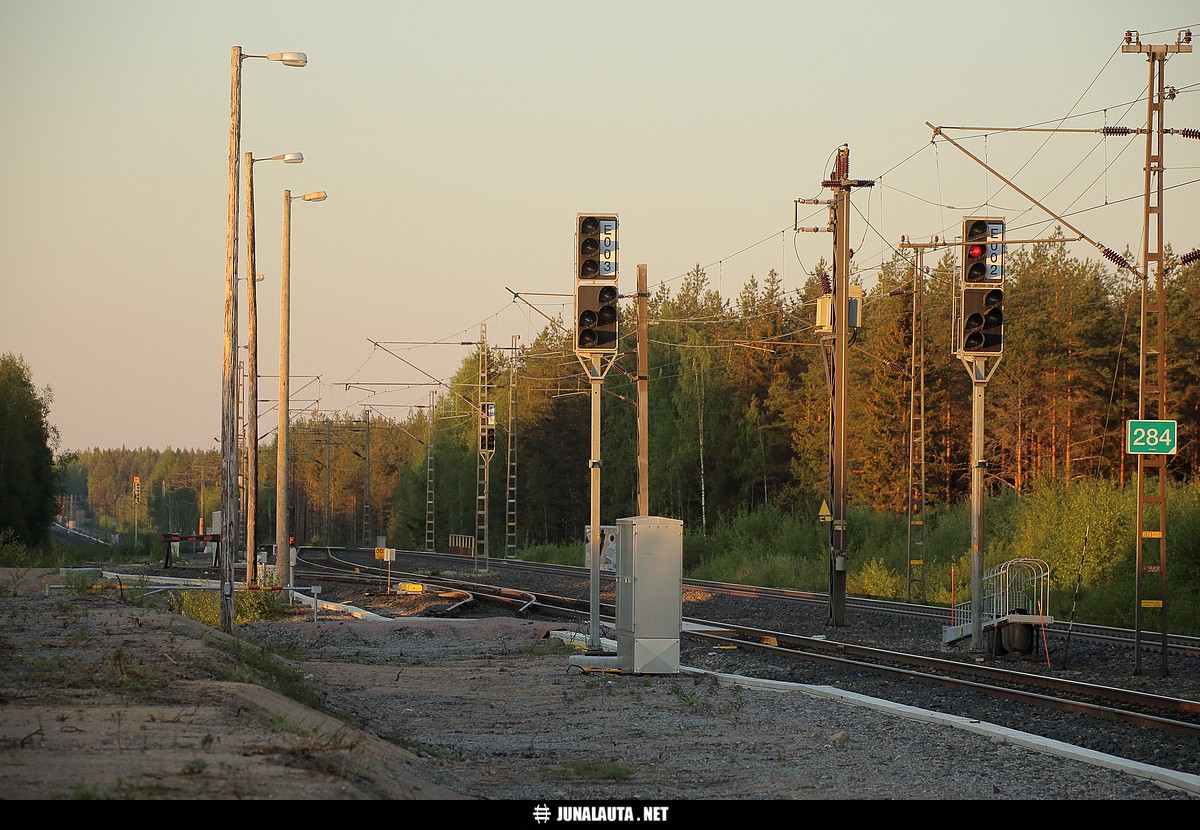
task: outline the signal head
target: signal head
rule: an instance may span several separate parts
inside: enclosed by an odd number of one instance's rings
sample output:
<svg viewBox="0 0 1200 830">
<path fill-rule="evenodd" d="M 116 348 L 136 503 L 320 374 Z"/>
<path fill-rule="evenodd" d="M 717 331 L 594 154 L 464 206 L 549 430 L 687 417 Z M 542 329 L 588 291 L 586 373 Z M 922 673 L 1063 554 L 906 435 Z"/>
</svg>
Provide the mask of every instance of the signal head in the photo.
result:
<svg viewBox="0 0 1200 830">
<path fill-rule="evenodd" d="M 616 279 L 618 273 L 617 218 L 616 214 L 577 214 L 575 262 L 576 270 L 576 279 Z"/>
</svg>

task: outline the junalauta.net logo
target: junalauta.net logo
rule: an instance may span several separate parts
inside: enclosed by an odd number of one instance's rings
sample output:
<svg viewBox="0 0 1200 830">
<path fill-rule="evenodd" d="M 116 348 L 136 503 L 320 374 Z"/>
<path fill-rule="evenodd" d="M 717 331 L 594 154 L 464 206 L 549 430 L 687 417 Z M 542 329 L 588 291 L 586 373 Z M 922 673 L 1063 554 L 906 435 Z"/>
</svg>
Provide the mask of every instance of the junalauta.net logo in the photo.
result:
<svg viewBox="0 0 1200 830">
<path fill-rule="evenodd" d="M 668 806 L 657 806 L 641 805 L 640 814 L 633 806 L 623 805 L 580 805 L 558 806 L 556 815 L 545 803 L 535 805 L 532 818 L 539 824 L 548 823 L 552 817 L 558 822 L 633 822 L 637 821 L 664 822 L 668 821 Z"/>
</svg>

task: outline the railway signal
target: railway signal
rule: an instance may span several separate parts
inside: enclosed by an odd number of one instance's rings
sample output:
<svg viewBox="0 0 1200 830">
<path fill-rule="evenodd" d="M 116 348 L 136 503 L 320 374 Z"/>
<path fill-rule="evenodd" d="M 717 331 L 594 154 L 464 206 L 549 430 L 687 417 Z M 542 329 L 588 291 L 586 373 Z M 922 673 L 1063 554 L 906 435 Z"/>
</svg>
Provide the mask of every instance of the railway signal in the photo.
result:
<svg viewBox="0 0 1200 830">
<path fill-rule="evenodd" d="M 994 218 L 968 217 L 963 220 L 961 276 L 962 276 L 960 346 L 964 356 L 1000 355 L 1003 349 L 1004 285 L 1003 279 L 1005 220 Z"/>
<path fill-rule="evenodd" d="M 579 285 L 576 292 L 577 323 L 576 328 L 576 351 L 587 352 L 615 352 L 618 338 L 618 312 L 617 303 L 618 293 L 615 285 Z"/>
<path fill-rule="evenodd" d="M 481 405 L 480 416 L 479 439 L 479 449 L 480 453 L 495 452 L 495 434 L 496 430 L 495 421 L 495 403 L 488 402 Z"/>
<path fill-rule="evenodd" d="M 619 293 L 617 287 L 618 269 L 618 218 L 616 214 L 577 214 L 575 249 L 575 348 L 578 353 L 613 353 L 617 352 L 619 311 L 617 304 Z"/>
</svg>

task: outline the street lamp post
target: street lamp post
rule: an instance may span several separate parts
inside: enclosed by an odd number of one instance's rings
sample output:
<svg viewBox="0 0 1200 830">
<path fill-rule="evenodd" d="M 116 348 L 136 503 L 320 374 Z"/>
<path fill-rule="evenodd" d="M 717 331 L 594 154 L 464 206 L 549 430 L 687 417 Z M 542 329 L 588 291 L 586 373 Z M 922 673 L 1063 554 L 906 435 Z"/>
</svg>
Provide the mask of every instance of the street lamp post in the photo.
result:
<svg viewBox="0 0 1200 830">
<path fill-rule="evenodd" d="M 289 417 L 290 311 L 290 241 L 291 203 L 297 199 L 313 202 L 326 200 L 327 195 L 324 190 L 293 197 L 290 190 L 284 190 L 281 297 L 279 389 L 277 444 L 276 531 L 276 564 L 281 586 L 286 590 L 290 590 L 292 581 L 287 506 L 288 473 L 287 468 Z"/>
<path fill-rule="evenodd" d="M 247 58 L 262 58 L 279 61 L 288 66 L 303 67 L 308 61 L 302 52 L 286 52 L 267 55 L 244 55 L 238 45 L 231 49 L 230 145 L 228 179 L 227 226 L 227 250 L 225 288 L 222 420 L 221 431 L 221 500 L 222 512 L 219 549 L 220 573 L 220 623 L 223 633 L 233 633 L 233 551 L 236 545 L 238 527 L 237 434 L 237 378 L 234 364 L 237 351 L 237 250 L 241 109 L 241 64 Z"/>
<path fill-rule="evenodd" d="M 252 278 L 247 278 L 248 334 L 246 409 L 246 425 L 247 467 L 245 476 L 246 486 L 246 585 L 255 585 L 257 568 L 256 549 L 256 521 L 258 476 L 257 301 L 256 283 L 261 277 L 256 274 L 254 191 L 253 165 L 258 162 L 280 160 L 286 163 L 303 163 L 302 153 L 289 153 L 256 159 L 247 151 L 245 158 L 247 187 L 246 204 L 247 248 L 247 269 Z"/>
</svg>

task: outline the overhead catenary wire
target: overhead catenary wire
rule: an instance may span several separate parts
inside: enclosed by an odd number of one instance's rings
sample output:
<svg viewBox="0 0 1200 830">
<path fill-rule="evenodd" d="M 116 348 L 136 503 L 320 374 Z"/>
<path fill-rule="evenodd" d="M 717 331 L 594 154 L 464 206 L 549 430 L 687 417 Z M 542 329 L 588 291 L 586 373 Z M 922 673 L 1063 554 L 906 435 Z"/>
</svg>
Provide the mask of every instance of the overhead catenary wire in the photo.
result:
<svg viewBox="0 0 1200 830">
<path fill-rule="evenodd" d="M 1031 122 L 1021 127 L 989 127 L 980 129 L 994 133 L 1013 132 L 1019 130 L 1038 131 L 1046 124 L 1044 132 L 1095 132 L 1095 129 L 1077 128 L 1066 126 L 1067 122 L 1098 114 L 1106 114 L 1115 107 L 1123 108 L 1127 111 L 1138 103 L 1138 99 L 1080 112 L 1074 112 L 1089 90 L 1093 89 L 1099 78 L 1112 61 L 1113 56 L 1119 52 L 1119 47 L 1106 57 L 1098 70 L 1065 114 L 1055 118 L 1037 122 Z M 1105 257 L 1119 266 L 1127 265 L 1119 255 L 1109 250 L 1075 228 L 1069 219 L 1108 206 L 1131 200 L 1139 197 L 1121 197 L 1113 199 L 1106 194 L 1103 204 L 1084 206 L 1076 210 L 1063 211 L 1060 215 L 1054 215 L 1055 219 L 1063 220 L 1063 224 L 1082 239 L 1096 246 Z M 894 187 L 883 181 L 884 176 L 903 167 L 921 154 L 926 147 L 933 147 L 935 151 L 935 164 L 940 164 L 937 149 L 938 141 L 927 141 L 906 155 L 897 162 L 886 169 L 880 176 L 880 185 L 890 187 L 896 194 L 901 194 L 906 198 L 945 208 L 947 204 L 945 198 L 928 199 L 907 189 Z M 697 266 L 697 268 L 709 269 L 715 267 L 719 269 L 723 289 L 723 270 L 725 262 L 753 249 L 775 238 L 779 233 L 782 244 L 785 228 L 779 231 L 775 231 L 759 240 L 743 246 L 728 254 L 715 259 L 706 266 Z M 884 231 L 871 220 L 873 207 L 869 202 L 863 213 L 857 206 L 853 207 L 867 221 L 858 247 L 861 258 L 868 230 L 878 235 L 885 244 L 884 250 L 896 255 L 896 247 L 889 242 Z M 509 305 L 513 305 L 518 298 L 526 308 L 556 328 L 562 327 L 561 318 L 555 320 L 526 298 L 534 296 L 542 296 L 529 292 L 521 292 L 507 289 L 512 295 Z M 658 281 L 656 287 L 661 289 L 673 282 L 690 276 L 695 271 L 691 271 Z M 1101 142 L 1091 148 L 1070 170 L 1078 169 L 1089 154 L 1095 153 L 1098 146 L 1106 146 L 1107 142 Z M 860 276 L 867 275 L 880 268 L 882 264 L 863 265 L 858 272 Z M 808 273 L 798 248 L 794 243 L 793 250 L 804 274 Z M 1126 134 L 1114 129 L 1109 130 L 1107 126 L 1101 131 L 1105 138 Z M 1195 91 L 1196 84 L 1187 84 L 1178 88 L 1185 93 Z M 1048 192 L 1054 192 L 1066 181 L 1069 172 Z M 1171 189 L 1192 185 L 1197 181 L 1191 181 L 1169 186 Z M 1104 168 L 1106 172 L 1118 158 L 1105 160 Z M 722 322 L 719 315 L 715 315 L 710 322 Z M 570 295 L 560 294 L 548 294 L 544 296 L 566 297 Z M 1045 142 L 1029 157 L 1036 156 Z M 941 186 L 941 176 L 935 176 L 939 186 Z M 694 320 L 690 321 L 701 325 L 704 321 Z M 881 200 L 880 211 L 882 211 L 883 196 L 881 191 Z M 786 258 L 781 257 L 781 262 L 786 263 Z M 498 312 L 487 319 L 495 318 Z M 1119 128 L 1125 130 L 1130 128 Z"/>
</svg>

